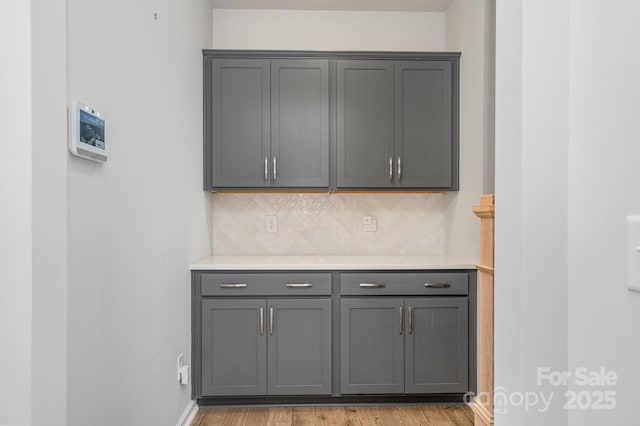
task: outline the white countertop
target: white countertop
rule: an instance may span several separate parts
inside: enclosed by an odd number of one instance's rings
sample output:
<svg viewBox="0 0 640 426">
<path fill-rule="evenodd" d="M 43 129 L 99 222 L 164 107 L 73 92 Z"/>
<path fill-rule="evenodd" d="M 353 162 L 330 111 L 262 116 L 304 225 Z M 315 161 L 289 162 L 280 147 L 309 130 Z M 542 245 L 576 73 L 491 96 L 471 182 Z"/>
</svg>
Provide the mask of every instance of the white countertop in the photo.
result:
<svg viewBox="0 0 640 426">
<path fill-rule="evenodd" d="M 474 261 L 441 255 L 305 255 L 299 256 L 277 255 L 216 255 L 206 257 L 195 262 L 190 265 L 190 270 L 383 270 L 438 269 L 444 270 L 459 269 L 475 269 Z"/>
</svg>

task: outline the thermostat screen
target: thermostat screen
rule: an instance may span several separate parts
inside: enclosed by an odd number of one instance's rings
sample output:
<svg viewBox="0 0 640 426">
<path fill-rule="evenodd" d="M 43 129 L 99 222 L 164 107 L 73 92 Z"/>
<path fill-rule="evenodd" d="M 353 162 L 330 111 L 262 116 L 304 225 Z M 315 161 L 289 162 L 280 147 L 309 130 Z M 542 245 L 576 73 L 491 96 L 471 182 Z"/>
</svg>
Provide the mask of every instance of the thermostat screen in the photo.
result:
<svg viewBox="0 0 640 426">
<path fill-rule="evenodd" d="M 105 138 L 104 133 L 105 125 L 105 121 L 82 110 L 80 110 L 80 141 L 84 143 L 100 149 L 105 149 Z"/>
</svg>

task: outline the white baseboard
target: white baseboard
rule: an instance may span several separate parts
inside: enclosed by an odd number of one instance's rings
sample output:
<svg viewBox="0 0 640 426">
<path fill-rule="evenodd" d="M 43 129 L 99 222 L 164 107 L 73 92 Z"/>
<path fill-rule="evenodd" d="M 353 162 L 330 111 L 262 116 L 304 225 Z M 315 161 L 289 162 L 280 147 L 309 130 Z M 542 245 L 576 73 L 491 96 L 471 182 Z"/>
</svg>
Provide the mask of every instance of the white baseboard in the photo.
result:
<svg viewBox="0 0 640 426">
<path fill-rule="evenodd" d="M 176 426 L 190 426 L 199 408 L 195 400 L 191 400 L 184 410 L 177 423 Z"/>
</svg>

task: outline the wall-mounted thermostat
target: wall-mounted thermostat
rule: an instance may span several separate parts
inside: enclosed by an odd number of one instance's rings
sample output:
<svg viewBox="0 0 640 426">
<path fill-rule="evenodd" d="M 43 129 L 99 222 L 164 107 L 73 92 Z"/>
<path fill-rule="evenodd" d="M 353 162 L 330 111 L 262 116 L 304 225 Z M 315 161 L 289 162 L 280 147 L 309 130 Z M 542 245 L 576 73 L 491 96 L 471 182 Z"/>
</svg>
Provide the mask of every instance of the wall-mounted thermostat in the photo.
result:
<svg viewBox="0 0 640 426">
<path fill-rule="evenodd" d="M 79 157 L 100 162 L 105 162 L 108 157 L 107 143 L 105 137 L 105 126 L 106 120 L 103 114 L 97 111 L 93 108 L 79 101 L 74 101 L 69 108 L 69 141 L 68 146 L 71 153 Z"/>
</svg>

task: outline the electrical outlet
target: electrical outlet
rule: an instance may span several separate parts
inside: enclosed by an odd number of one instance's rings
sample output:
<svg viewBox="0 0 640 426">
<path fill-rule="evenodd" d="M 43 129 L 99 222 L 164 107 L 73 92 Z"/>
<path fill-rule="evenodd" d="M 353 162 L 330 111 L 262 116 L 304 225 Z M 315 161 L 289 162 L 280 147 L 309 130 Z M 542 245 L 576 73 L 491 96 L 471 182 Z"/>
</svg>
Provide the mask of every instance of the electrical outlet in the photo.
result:
<svg viewBox="0 0 640 426">
<path fill-rule="evenodd" d="M 267 215 L 266 218 L 266 232 L 269 233 L 276 233 L 278 229 L 277 216 L 275 215 Z"/>
<path fill-rule="evenodd" d="M 177 381 L 180 382 L 181 380 L 181 369 L 183 366 L 183 361 L 184 355 L 185 354 L 181 353 L 180 354 L 177 358 Z"/>
<path fill-rule="evenodd" d="M 377 230 L 377 221 L 375 218 L 371 218 L 371 217 L 367 216 L 363 217 L 363 223 L 362 228 L 363 226 L 363 232 L 376 232 Z M 365 222 L 365 218 L 366 220 L 367 218 L 366 223 Z"/>
</svg>

